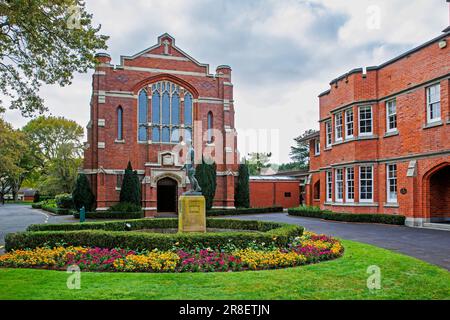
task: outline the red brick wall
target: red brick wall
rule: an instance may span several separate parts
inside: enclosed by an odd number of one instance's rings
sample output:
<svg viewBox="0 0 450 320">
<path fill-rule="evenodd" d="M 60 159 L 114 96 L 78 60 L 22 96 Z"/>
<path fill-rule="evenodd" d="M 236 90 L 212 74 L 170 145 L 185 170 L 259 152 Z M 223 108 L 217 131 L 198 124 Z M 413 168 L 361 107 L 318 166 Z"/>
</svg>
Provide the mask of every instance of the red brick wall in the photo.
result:
<svg viewBox="0 0 450 320">
<path fill-rule="evenodd" d="M 329 91 L 319 96 L 320 120 L 320 134 L 321 152 L 319 156 L 314 156 L 314 145 L 311 140 L 310 148 L 312 179 L 308 187 L 312 195 L 315 181 L 320 179 L 322 183 L 320 205 L 325 208 L 335 211 L 366 213 L 382 213 L 403 214 L 412 218 L 428 218 L 433 210 L 445 211 L 447 192 L 443 185 L 449 186 L 450 180 L 440 182 L 442 192 L 430 192 L 429 174 L 438 166 L 449 161 L 450 155 L 450 115 L 449 92 L 450 84 L 449 33 L 397 59 L 377 67 L 370 67 L 365 75 L 361 69 L 356 69 L 332 81 Z M 344 203 L 339 205 L 335 203 L 335 167 L 344 168 L 348 166 L 353 167 L 355 171 L 355 204 L 346 203 L 344 190 Z M 426 86 L 440 83 L 441 124 L 431 127 L 426 127 Z M 365 204 L 359 202 L 359 165 L 369 163 L 374 166 L 373 203 Z M 343 112 L 343 129 L 345 134 L 345 110 L 352 109 L 354 114 L 354 139 L 335 144 L 335 128 L 334 117 L 337 112 Z M 372 105 L 373 135 L 368 139 L 358 139 L 359 106 Z M 397 186 L 398 200 L 396 206 L 387 204 L 386 185 L 386 166 L 389 162 L 397 164 Z M 386 100 L 396 99 L 398 135 L 386 136 Z M 333 205 L 326 205 L 325 170 L 333 170 Z M 333 131 L 333 146 L 326 150 L 325 122 L 331 119 Z M 410 177 L 406 174 L 411 160 L 417 160 L 416 174 Z M 437 43 L 443 40 L 447 41 L 447 46 L 441 49 Z M 307 204 L 318 204 L 308 195 Z M 403 187 L 407 194 L 399 193 Z"/>
<path fill-rule="evenodd" d="M 98 201 L 98 207 L 107 207 L 118 201 L 119 192 L 115 190 L 116 184 L 116 174 L 111 174 L 111 170 L 123 170 L 130 160 L 134 169 L 142 171 L 145 176 L 152 177 L 153 164 L 151 167 L 146 164 L 159 162 L 158 153 L 162 151 L 171 151 L 175 145 L 154 143 L 137 143 L 138 104 L 137 96 L 140 90 L 158 81 L 170 81 L 183 87 L 193 95 L 194 121 L 201 121 L 201 127 L 194 127 L 194 146 L 197 152 L 197 157 L 201 160 L 201 152 L 211 154 L 216 157 L 217 168 L 218 172 L 231 172 L 231 175 L 218 177 L 218 186 L 214 206 L 234 206 L 234 174 L 237 170 L 236 136 L 234 130 L 233 87 L 231 83 L 231 69 L 225 65 L 217 68 L 215 74 L 210 74 L 207 65 L 200 64 L 185 54 L 174 45 L 174 39 L 166 34 L 158 39 L 158 44 L 145 52 L 129 58 L 122 58 L 120 65 L 115 67 L 111 64 L 111 58 L 103 54 L 98 57 L 100 62 L 92 79 L 91 118 L 85 155 L 84 168 L 91 176 L 91 182 Z M 213 112 L 213 127 L 218 133 L 213 147 L 206 147 L 207 112 Z M 149 183 L 143 186 L 143 207 L 152 207 L 156 206 L 156 192 Z M 123 143 L 116 142 L 117 132 L 117 109 L 120 105 L 123 110 Z M 169 41 L 169 55 L 164 55 L 164 48 L 162 44 L 165 40 Z M 151 122 L 151 105 L 149 100 L 148 122 Z M 104 103 L 98 100 L 104 91 L 106 94 Z M 97 175 L 95 171 L 107 170 L 107 174 Z M 98 125 L 99 119 L 105 119 L 105 126 Z M 98 142 L 104 143 L 106 148 L 98 148 Z M 183 111 L 179 119 L 183 123 Z M 185 103 L 180 101 L 182 111 Z M 147 135 L 151 140 L 151 129 Z M 227 146 L 232 152 L 226 152 Z M 226 132 L 225 127 L 232 129 Z M 181 193 L 184 188 L 178 188 Z"/>
<path fill-rule="evenodd" d="M 250 207 L 262 207 L 281 206 L 284 208 L 290 208 L 299 206 L 300 202 L 300 192 L 299 181 L 275 181 L 277 180 L 268 181 L 250 180 Z M 290 197 L 286 196 L 286 193 L 290 193 Z"/>
</svg>

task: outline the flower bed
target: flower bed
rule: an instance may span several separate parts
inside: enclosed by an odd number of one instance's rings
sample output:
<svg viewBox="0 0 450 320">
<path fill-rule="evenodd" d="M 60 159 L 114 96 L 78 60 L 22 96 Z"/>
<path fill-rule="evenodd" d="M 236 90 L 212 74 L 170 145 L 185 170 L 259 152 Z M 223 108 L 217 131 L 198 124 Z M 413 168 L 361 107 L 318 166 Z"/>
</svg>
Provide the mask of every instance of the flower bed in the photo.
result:
<svg viewBox="0 0 450 320">
<path fill-rule="evenodd" d="M 194 233 L 178 233 L 174 234 L 145 232 L 141 230 L 150 229 L 165 229 L 178 227 L 178 219 L 138 219 L 121 221 L 80 223 L 32 225 L 24 232 L 12 233 L 5 236 L 5 247 L 6 251 L 47 246 L 54 247 L 61 243 L 73 246 L 96 247 L 112 249 L 118 247 L 127 248 L 135 250 L 170 250 L 176 242 L 182 247 L 190 250 L 197 248 L 216 248 L 231 242 L 238 248 L 243 249 L 247 248 L 250 243 L 255 242 L 259 244 L 273 242 L 279 247 L 287 245 L 294 238 L 302 235 L 303 228 L 299 226 L 273 222 L 251 221 L 224 219 L 207 219 L 207 228 L 231 229 L 235 231 L 228 232 Z M 250 230 L 255 232 L 246 232 Z"/>
<path fill-rule="evenodd" d="M 139 251 L 124 249 L 113 249 L 76 247 L 72 246 L 66 247 L 59 246 L 53 248 L 45 247 L 23 250 L 14 250 L 0 257 L 0 267 L 35 268 L 42 268 L 60 270 L 65 270 L 70 266 L 76 265 L 83 271 L 138 272 L 217 272 L 270 269 L 297 266 L 336 258 L 342 255 L 344 250 L 339 241 L 327 236 L 306 232 L 300 237 L 296 237 L 287 246 L 277 247 L 275 243 L 265 244 L 253 242 L 245 249 L 238 248 L 231 243 L 218 248 L 185 249 L 178 242 L 169 250 L 160 251 L 156 249 L 151 251 L 145 250 Z"/>
</svg>

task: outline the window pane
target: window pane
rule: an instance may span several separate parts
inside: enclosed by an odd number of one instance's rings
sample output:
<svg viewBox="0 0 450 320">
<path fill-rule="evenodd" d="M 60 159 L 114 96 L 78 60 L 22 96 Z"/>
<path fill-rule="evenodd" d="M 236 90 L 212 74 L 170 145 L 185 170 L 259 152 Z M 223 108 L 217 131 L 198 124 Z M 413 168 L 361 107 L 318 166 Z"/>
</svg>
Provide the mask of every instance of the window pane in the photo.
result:
<svg viewBox="0 0 450 320">
<path fill-rule="evenodd" d="M 167 127 L 163 127 L 162 132 L 162 142 L 166 142 L 164 143 L 170 142 L 170 129 Z"/>
<path fill-rule="evenodd" d="M 123 111 L 121 107 L 120 106 L 117 110 L 117 139 L 119 140 L 123 140 Z"/>
<path fill-rule="evenodd" d="M 180 134 L 179 133 L 179 129 L 175 128 L 173 130 L 172 128 L 171 137 L 171 142 L 178 143 L 179 141 Z"/>
<path fill-rule="evenodd" d="M 160 96 L 158 92 L 154 92 L 152 96 L 152 123 L 155 124 L 160 124 Z"/>
<path fill-rule="evenodd" d="M 190 94 L 186 94 L 184 98 L 184 121 L 185 125 L 192 125 L 192 97 Z"/>
<path fill-rule="evenodd" d="M 154 127 L 152 130 L 152 141 L 156 142 L 160 142 L 160 128 L 158 127 Z"/>
<path fill-rule="evenodd" d="M 170 99 L 169 94 L 168 92 L 164 92 L 162 99 L 162 124 L 170 124 Z"/>
<path fill-rule="evenodd" d="M 138 132 L 138 137 L 139 141 L 146 141 L 147 139 L 147 133 L 146 129 L 147 121 L 147 109 L 148 101 L 147 94 L 145 90 L 141 90 L 139 94 L 138 105 L 138 123 L 139 127 Z"/>
<path fill-rule="evenodd" d="M 179 123 L 179 98 L 178 94 L 174 94 L 172 97 L 172 108 L 171 112 L 172 120 L 172 125 L 178 125 Z"/>
</svg>

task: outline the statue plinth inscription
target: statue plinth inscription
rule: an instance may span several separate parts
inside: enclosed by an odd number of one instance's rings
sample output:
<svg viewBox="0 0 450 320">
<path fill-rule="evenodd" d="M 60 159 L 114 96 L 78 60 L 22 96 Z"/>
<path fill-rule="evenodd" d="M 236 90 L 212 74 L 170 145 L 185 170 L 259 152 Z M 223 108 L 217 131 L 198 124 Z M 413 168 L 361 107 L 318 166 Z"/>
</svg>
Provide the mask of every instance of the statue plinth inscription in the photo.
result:
<svg viewBox="0 0 450 320">
<path fill-rule="evenodd" d="M 186 195 L 182 195 L 179 199 L 179 218 L 178 216 L 179 223 L 178 232 L 206 232 L 206 219 L 205 200 L 204 196 L 200 195 L 195 195 L 190 194 Z"/>
</svg>

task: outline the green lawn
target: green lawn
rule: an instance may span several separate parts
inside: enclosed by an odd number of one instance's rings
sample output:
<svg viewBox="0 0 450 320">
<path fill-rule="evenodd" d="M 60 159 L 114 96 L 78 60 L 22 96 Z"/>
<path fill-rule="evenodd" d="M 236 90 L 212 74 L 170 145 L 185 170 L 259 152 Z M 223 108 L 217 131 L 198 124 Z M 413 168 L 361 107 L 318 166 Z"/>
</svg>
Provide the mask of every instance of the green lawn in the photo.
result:
<svg viewBox="0 0 450 320">
<path fill-rule="evenodd" d="M 343 240 L 346 251 L 344 257 L 336 260 L 302 267 L 267 271 L 226 273 L 139 274 L 135 273 L 81 273 L 81 290 L 70 290 L 66 288 L 67 273 L 59 271 L 20 269 L 0 269 L 0 299 L 450 299 L 450 273 L 446 270 L 407 256 L 369 245 L 351 241 Z M 382 276 L 381 289 L 371 293 L 366 286 L 366 268 L 371 265 L 380 266 Z"/>
</svg>

